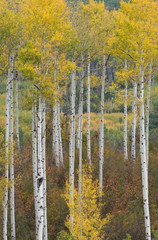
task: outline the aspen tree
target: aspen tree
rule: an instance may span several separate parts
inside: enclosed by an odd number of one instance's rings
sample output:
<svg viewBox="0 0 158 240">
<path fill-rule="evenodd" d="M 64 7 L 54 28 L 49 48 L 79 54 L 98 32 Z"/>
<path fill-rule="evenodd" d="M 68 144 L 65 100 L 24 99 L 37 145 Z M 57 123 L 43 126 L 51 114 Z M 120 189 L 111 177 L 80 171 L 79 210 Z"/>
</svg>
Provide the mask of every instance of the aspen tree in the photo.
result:
<svg viewBox="0 0 158 240">
<path fill-rule="evenodd" d="M 70 130 L 69 147 L 69 176 L 70 194 L 70 199 L 72 206 L 73 204 L 74 186 L 74 172 L 75 154 L 75 91 L 76 93 L 75 87 L 76 89 L 75 82 L 75 72 L 76 71 L 72 70 L 71 75 L 71 97 L 70 122 Z M 73 227 L 73 212 L 71 208 L 70 210 L 70 214 L 72 229 Z"/>
<path fill-rule="evenodd" d="M 58 102 L 58 107 L 57 111 L 58 111 L 57 115 L 58 121 L 58 134 L 59 148 L 59 160 L 61 165 L 63 166 L 63 156 L 62 141 L 61 131 L 60 120 L 60 105 Z"/>
<path fill-rule="evenodd" d="M 146 239 L 151 239 L 150 220 L 149 208 L 148 189 L 148 182 L 147 171 L 146 152 L 145 132 L 145 125 L 144 106 L 144 78 L 143 61 L 141 57 L 140 68 L 140 77 L 139 75 L 140 81 L 140 122 L 140 154 L 141 160 L 142 178 L 143 197 L 144 214 L 145 224 L 145 235 Z"/>
<path fill-rule="evenodd" d="M 98 195 L 99 190 L 98 183 L 97 181 L 94 182 L 92 178 L 92 173 L 90 169 L 91 168 L 84 167 L 82 170 L 82 197 L 81 199 L 82 211 L 80 215 L 80 193 L 76 190 L 78 189 L 74 189 L 74 200 L 73 205 L 70 200 L 70 196 L 69 193 L 71 186 L 67 185 L 66 189 L 65 198 L 69 209 L 73 209 L 74 215 L 74 225 L 73 229 L 71 223 L 71 219 L 68 215 L 67 218 L 65 226 L 66 224 L 66 226 L 69 230 L 72 236 L 76 239 L 96 239 L 101 240 L 104 236 L 104 232 L 102 231 L 104 227 L 108 222 L 108 215 L 104 218 L 101 217 L 101 207 L 102 207 L 101 203 L 98 203 Z M 81 225 L 82 227 L 82 237 L 81 234 Z"/>
<path fill-rule="evenodd" d="M 156 12 L 158 7 L 156 7 L 157 3 L 153 1 L 145 1 L 133 0 L 131 4 L 123 3 L 123 10 L 125 14 L 129 17 L 130 23 L 134 26 L 133 37 L 129 34 L 129 38 L 133 38 L 133 42 L 136 43 L 131 45 L 131 53 L 136 62 L 138 62 L 139 68 L 140 95 L 139 99 L 140 103 L 140 115 L 139 119 L 140 139 L 140 151 L 142 175 L 142 180 L 143 202 L 144 211 L 145 233 L 145 238 L 149 240 L 151 239 L 150 220 L 149 206 L 148 191 L 148 175 L 147 162 L 146 137 L 145 131 L 144 96 L 144 78 L 146 66 L 149 62 L 154 53 L 153 49 L 155 45 L 156 34 L 154 21 L 155 23 L 157 16 Z"/>
<path fill-rule="evenodd" d="M 80 136 L 79 140 L 80 138 L 79 147 L 79 183 L 78 185 L 80 195 L 81 193 L 81 187 L 82 171 L 82 140 L 83 126 L 83 122 L 82 124 L 83 120 L 83 86 L 84 72 L 83 57 L 83 55 L 81 55 L 81 75 L 80 90 L 80 98 L 81 102 L 80 103 L 81 107 L 80 118 Z"/>
<path fill-rule="evenodd" d="M 15 49 L 19 41 L 20 30 L 18 27 L 19 20 L 18 17 L 18 10 L 15 15 L 15 4 L 10 2 L 11 1 L 2 0 L 0 6 L 0 37 L 1 35 L 0 43 L 1 49 L 3 52 L 3 56 L 1 60 L 3 63 L 4 70 L 8 67 L 8 72 L 6 88 L 6 137 L 5 141 L 6 145 L 6 159 L 5 172 L 6 184 L 4 200 L 3 207 L 3 239 L 8 239 L 9 235 L 8 226 L 7 227 L 8 219 L 8 188 L 9 178 L 10 178 L 11 187 L 10 188 L 10 218 L 11 224 L 10 222 L 11 232 L 11 239 L 15 239 L 15 222 L 14 199 L 14 157 L 13 148 L 14 150 L 13 143 L 13 83 L 14 73 Z M 9 167 L 10 167 L 10 171 L 9 171 Z M 10 176 L 9 176 L 9 172 L 10 172 Z M 10 162 L 10 166 L 9 165 Z"/>
<path fill-rule="evenodd" d="M 128 160 L 128 156 L 127 141 L 127 80 L 125 80 L 125 92 L 124 107 L 124 159 L 127 160 Z M 127 70 L 127 60 L 125 60 L 125 70 Z"/>
<path fill-rule="evenodd" d="M 88 59 L 87 74 L 88 75 L 87 78 L 87 157 L 90 165 L 91 163 L 91 151 L 90 136 L 90 54 L 88 51 Z"/>
<path fill-rule="evenodd" d="M 48 239 L 47 221 L 47 199 L 46 201 L 47 194 L 46 177 L 46 148 L 45 150 L 46 146 L 46 121 L 45 119 L 46 105 L 44 98 L 42 101 L 42 154 L 43 170 L 43 208 L 44 222 L 43 239 L 46 240 Z"/>
<path fill-rule="evenodd" d="M 55 156 L 56 166 L 59 167 L 59 136 L 58 121 L 58 105 L 57 101 L 56 101 L 53 107 L 53 147 Z"/>
<path fill-rule="evenodd" d="M 100 133 L 100 139 L 99 156 L 99 179 L 100 195 L 100 201 L 102 201 L 102 196 L 103 180 L 103 170 L 104 154 L 104 100 L 105 84 L 105 79 L 106 69 L 105 51 L 103 47 L 103 51 L 102 68 L 102 79 L 101 96 L 101 116 Z"/>
<path fill-rule="evenodd" d="M 33 175 L 33 183 L 34 197 L 35 213 L 35 217 L 36 233 L 36 237 L 37 235 L 37 226 L 38 222 L 37 215 L 37 206 L 38 208 L 37 203 L 38 205 L 37 200 L 38 200 L 37 197 L 37 124 L 36 113 L 37 115 L 36 111 L 36 107 L 35 103 L 32 107 L 32 159 Z"/>
<path fill-rule="evenodd" d="M 77 129 L 77 142 L 76 146 L 78 150 L 80 147 L 80 136 L 81 128 L 80 130 L 81 126 L 81 117 L 82 113 L 81 106 L 81 93 L 79 93 L 79 99 L 78 114 Z M 81 80 L 82 76 L 80 72 L 79 74 L 79 78 L 80 84 L 81 85 L 82 79 Z M 81 87 L 80 85 L 80 90 L 81 92 Z"/>
<path fill-rule="evenodd" d="M 14 69 L 14 54 L 13 54 L 11 59 L 12 69 L 12 78 L 9 80 L 11 81 L 10 86 L 10 129 L 9 133 L 10 137 L 10 179 L 11 183 L 10 192 L 10 207 L 11 225 L 11 239 L 14 240 L 16 239 L 15 232 L 15 214 L 14 197 L 14 156 L 13 149 L 14 151 L 13 134 L 13 89 Z"/>
<path fill-rule="evenodd" d="M 118 28 L 117 33 L 118 41 L 117 45 L 117 49 L 122 49 L 123 55 L 125 52 L 125 47 L 129 50 L 128 56 L 133 63 L 139 66 L 139 71 L 140 95 L 139 99 L 140 103 L 140 115 L 139 119 L 140 139 L 140 150 L 141 164 L 142 180 L 143 202 L 144 211 L 145 233 L 145 239 L 149 240 L 151 239 L 150 222 L 149 204 L 148 193 L 148 182 L 147 161 L 147 157 L 145 129 L 144 108 L 144 78 L 146 67 L 151 59 L 154 53 L 153 49 L 156 48 L 156 24 L 155 24 L 157 17 L 157 3 L 151 0 L 147 0 L 142 1 L 138 0 L 134 0 L 129 3 L 122 2 L 121 5 L 120 16 L 118 15 L 117 23 Z"/>
<path fill-rule="evenodd" d="M 148 169 L 149 153 L 149 118 L 150 102 L 150 98 L 151 84 L 152 68 L 152 64 L 150 61 L 149 66 L 149 73 L 147 85 L 148 85 L 147 97 L 146 110 L 146 122 L 145 126 L 146 132 L 145 131 L 146 137 L 146 159 L 147 171 L 147 175 L 148 173 Z"/>
<path fill-rule="evenodd" d="M 42 106 L 41 97 L 41 93 L 39 93 L 39 99 L 38 116 L 38 131 L 38 159 L 37 182 L 37 217 L 38 221 L 37 228 L 37 240 L 41 240 L 43 238 L 44 220 L 44 213 L 43 190 L 43 180 L 44 176 L 43 171 L 42 151 Z"/>
<path fill-rule="evenodd" d="M 19 131 L 19 108 L 18 93 L 18 72 L 16 72 L 15 75 L 16 75 L 15 78 L 15 98 L 16 112 L 16 144 L 18 151 L 20 150 L 20 146 Z"/>
<path fill-rule="evenodd" d="M 133 164 L 136 158 L 136 126 L 137 110 L 137 81 L 135 81 L 137 80 L 133 81 L 133 94 L 132 109 L 133 116 L 132 121 L 132 136 L 131 151 L 131 157 L 133 162 Z"/>
<path fill-rule="evenodd" d="M 5 152 L 6 156 L 6 163 L 5 170 L 6 184 L 4 200 L 3 206 L 4 210 L 3 215 L 3 239 L 7 240 L 8 238 L 7 221 L 8 223 L 8 189 L 9 171 L 9 154 L 10 136 L 10 114 L 11 96 L 10 98 L 11 92 L 11 85 L 13 80 L 14 62 L 13 55 L 11 54 L 9 58 L 9 66 L 7 79 L 6 90 L 6 138 L 5 140 L 6 148 Z M 13 105 L 12 106 L 13 108 Z"/>
</svg>

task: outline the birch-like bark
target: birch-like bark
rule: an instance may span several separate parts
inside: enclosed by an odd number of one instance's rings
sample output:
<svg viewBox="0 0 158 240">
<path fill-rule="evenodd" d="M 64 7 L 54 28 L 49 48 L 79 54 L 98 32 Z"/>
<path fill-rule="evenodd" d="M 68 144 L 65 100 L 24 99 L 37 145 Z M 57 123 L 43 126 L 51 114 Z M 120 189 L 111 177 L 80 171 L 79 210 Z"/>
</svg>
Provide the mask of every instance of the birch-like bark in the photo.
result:
<svg viewBox="0 0 158 240">
<path fill-rule="evenodd" d="M 72 71 L 71 74 L 71 101 L 70 118 L 70 131 L 69 148 L 69 178 L 70 192 L 71 206 L 73 206 L 74 198 L 73 200 L 74 190 L 74 172 L 75 154 L 75 91 L 75 71 Z M 73 209 L 70 209 L 70 218 L 72 230 L 73 232 Z"/>
<path fill-rule="evenodd" d="M 14 65 L 13 66 L 12 61 L 13 55 L 10 55 L 9 60 L 9 66 L 7 79 L 6 90 L 6 125 L 5 142 L 5 156 L 6 160 L 5 169 L 5 173 L 6 183 L 5 192 L 3 206 L 3 239 L 6 240 L 8 239 L 8 232 L 7 228 L 8 218 L 8 187 L 9 171 L 9 167 L 8 163 L 9 159 L 9 140 L 10 118 L 10 84 L 11 84 Z"/>
<path fill-rule="evenodd" d="M 20 146 L 19 133 L 19 115 L 18 117 L 19 113 L 19 109 L 18 98 L 18 76 L 16 76 L 15 87 L 15 97 L 16 111 L 16 144 L 18 151 L 20 150 Z"/>
<path fill-rule="evenodd" d="M 37 227 L 38 223 L 37 214 L 37 203 L 38 205 L 37 201 L 38 199 L 37 192 L 37 129 L 36 112 L 36 106 L 34 106 L 36 105 L 32 106 L 32 158 L 33 174 L 33 182 L 34 198 L 35 212 L 35 216 L 36 232 L 36 237 L 37 235 Z"/>
<path fill-rule="evenodd" d="M 152 65 L 150 61 L 149 69 L 149 73 L 148 86 L 147 98 L 146 109 L 146 158 L 147 172 L 147 176 L 148 174 L 148 169 L 149 153 L 149 118 L 150 102 L 150 97 L 151 83 Z"/>
<path fill-rule="evenodd" d="M 82 224 L 81 220 L 82 208 L 82 203 L 81 205 L 82 201 L 82 141 L 83 125 L 83 86 L 84 72 L 83 55 L 81 55 L 81 74 L 80 91 L 80 101 L 81 99 L 80 106 L 80 127 L 79 144 L 79 180 L 78 184 L 79 200 L 79 213 L 80 229 L 80 240 L 82 239 Z"/>
<path fill-rule="evenodd" d="M 133 83 L 133 95 L 132 110 L 133 115 L 132 122 L 132 136 L 131 151 L 131 155 L 132 161 L 134 164 L 136 157 L 136 125 L 137 109 L 137 83 L 135 80 Z"/>
<path fill-rule="evenodd" d="M 14 198 L 14 165 L 13 148 L 14 150 L 13 143 L 13 77 L 11 81 L 10 96 L 10 159 L 10 179 L 11 183 L 10 192 L 10 208 L 11 226 L 11 239 L 14 240 L 16 239 L 15 230 L 15 215 Z"/>
<path fill-rule="evenodd" d="M 104 154 L 104 99 L 105 83 L 106 66 L 105 61 L 105 52 L 103 48 L 103 52 L 102 67 L 102 80 L 101 97 L 101 120 L 100 129 L 100 133 L 99 138 L 100 136 L 99 143 L 100 143 L 99 150 L 99 185 L 100 197 L 100 201 L 102 201 L 102 196 L 103 180 L 103 170 Z"/>
<path fill-rule="evenodd" d="M 80 133 L 81 119 L 81 94 L 79 94 L 79 101 L 78 114 L 77 129 L 77 143 L 76 146 L 78 150 L 80 146 L 79 147 L 80 141 Z M 79 80 L 80 86 L 81 84 L 82 78 L 82 74 L 79 74 Z M 80 87 L 81 90 L 81 86 Z"/>
<path fill-rule="evenodd" d="M 42 153 L 42 107 L 41 98 L 41 94 L 39 94 L 39 101 L 38 118 L 38 172 L 37 185 L 38 205 L 37 214 L 38 218 L 37 233 L 37 240 L 42 240 L 43 235 L 44 223 L 44 219 L 43 202 L 43 176 L 44 178 L 43 171 Z"/>
<path fill-rule="evenodd" d="M 62 141 L 61 133 L 60 118 L 60 105 L 58 102 L 57 115 L 57 120 L 58 128 L 57 126 L 58 130 L 58 136 L 59 150 L 59 155 L 58 153 L 59 157 L 59 161 L 62 166 L 63 166 L 63 156 Z"/>
<path fill-rule="evenodd" d="M 148 190 L 148 181 L 147 172 L 146 155 L 146 151 L 145 132 L 145 128 L 144 109 L 144 74 L 143 69 L 142 60 L 141 58 L 140 71 L 140 112 L 140 151 L 141 163 L 142 181 L 143 199 L 144 212 L 145 228 L 145 239 L 147 240 L 151 240 L 150 219 L 149 207 Z"/>
<path fill-rule="evenodd" d="M 124 159 L 127 160 L 128 160 L 128 156 L 127 143 L 127 80 L 125 80 L 125 91 L 124 106 Z M 127 70 L 127 60 L 125 60 L 125 70 Z"/>
<path fill-rule="evenodd" d="M 58 132 L 59 134 L 58 127 L 58 122 L 57 124 L 58 119 L 57 115 L 58 115 L 57 107 L 57 103 L 56 101 L 53 107 L 53 149 L 55 156 L 56 166 L 59 167 L 59 139 Z"/>
<path fill-rule="evenodd" d="M 81 187 L 82 171 L 82 137 L 83 125 L 82 121 L 83 123 L 83 86 L 84 72 L 83 57 L 82 55 L 81 68 L 81 75 L 80 90 L 80 101 L 81 99 L 80 106 L 80 129 L 79 144 L 79 192 L 81 195 Z"/>
<path fill-rule="evenodd" d="M 91 150 L 90 135 L 90 53 L 88 53 L 88 59 L 87 74 L 88 75 L 87 78 L 87 158 L 89 162 L 90 166 L 91 164 Z"/>
<path fill-rule="evenodd" d="M 45 115 L 46 107 L 45 100 L 43 100 L 42 105 L 42 154 L 43 170 L 43 203 L 44 225 L 43 236 L 43 240 L 47 240 L 48 238 L 47 221 L 47 199 L 46 201 L 47 194 L 46 177 L 46 149 L 45 151 L 46 147 L 46 126 Z"/>
</svg>

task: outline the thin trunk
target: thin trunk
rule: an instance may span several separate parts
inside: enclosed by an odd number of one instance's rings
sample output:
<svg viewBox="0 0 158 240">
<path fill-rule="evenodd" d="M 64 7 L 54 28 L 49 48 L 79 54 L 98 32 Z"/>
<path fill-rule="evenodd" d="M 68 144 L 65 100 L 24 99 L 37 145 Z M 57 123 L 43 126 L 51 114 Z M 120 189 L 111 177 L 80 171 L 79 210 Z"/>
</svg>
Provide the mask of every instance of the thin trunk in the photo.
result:
<svg viewBox="0 0 158 240">
<path fill-rule="evenodd" d="M 57 115 L 58 115 L 57 107 L 57 103 L 56 101 L 53 107 L 53 149 L 55 157 L 56 165 L 58 168 L 59 166 L 59 144 L 58 129 L 58 125 L 57 121 L 58 121 Z"/>
<path fill-rule="evenodd" d="M 47 203 L 46 198 L 47 194 L 46 179 L 46 149 L 45 151 L 46 145 L 46 128 L 45 113 L 46 107 L 45 100 L 43 100 L 42 107 L 42 154 L 43 170 L 43 204 L 44 220 L 44 227 L 43 236 L 43 240 L 47 240 L 48 238 L 47 221 Z"/>
<path fill-rule="evenodd" d="M 134 164 L 136 157 L 136 125 L 137 109 L 137 83 L 135 80 L 133 83 L 133 95 L 132 110 L 133 115 L 132 122 L 132 136 L 131 151 L 131 157 Z"/>
<path fill-rule="evenodd" d="M 38 119 L 38 174 L 37 185 L 38 203 L 38 211 L 37 209 L 38 219 L 37 236 L 37 240 L 42 240 L 43 234 L 44 215 L 43 214 L 43 176 L 43 170 L 42 153 L 42 108 L 41 97 L 41 93 L 39 96 L 39 102 Z"/>
<path fill-rule="evenodd" d="M 19 133 L 19 115 L 18 117 L 19 113 L 19 109 L 18 98 L 18 78 L 16 75 L 16 81 L 15 82 L 16 86 L 15 93 L 15 97 L 16 111 L 16 144 L 18 151 L 20 150 L 20 146 Z"/>
<path fill-rule="evenodd" d="M 72 71 L 71 76 L 71 102 L 70 119 L 70 131 L 69 148 L 69 180 L 70 190 L 71 206 L 73 206 L 73 201 L 74 201 L 73 197 L 74 193 L 74 171 L 75 153 L 75 71 Z M 73 211 L 74 210 L 70 209 L 70 215 L 72 231 L 73 231 Z"/>
<path fill-rule="evenodd" d="M 15 232 L 15 216 L 14 199 L 14 165 L 13 148 L 14 150 L 13 141 L 13 78 L 11 82 L 10 95 L 10 159 L 10 179 L 11 183 L 10 192 L 10 208 L 11 226 L 11 239 L 14 240 L 16 239 Z"/>
<path fill-rule="evenodd" d="M 146 107 L 146 159 L 147 171 L 147 175 L 148 173 L 148 168 L 149 152 L 149 118 L 150 102 L 150 96 L 151 84 L 151 80 L 152 66 L 150 61 L 149 69 L 149 73 L 148 86 L 147 100 Z"/>
<path fill-rule="evenodd" d="M 143 199 L 144 212 L 145 228 L 145 239 L 147 240 L 151 240 L 150 219 L 149 208 L 148 189 L 147 167 L 146 160 L 146 150 L 145 133 L 145 129 L 144 110 L 144 74 L 143 69 L 142 60 L 141 58 L 140 71 L 140 152 L 141 162 L 142 180 Z"/>
<path fill-rule="evenodd" d="M 8 162 L 9 160 L 9 140 L 10 118 L 10 87 L 12 79 L 13 66 L 12 65 L 12 55 L 10 55 L 9 62 L 9 66 L 7 79 L 6 90 L 6 129 L 5 146 L 5 156 L 6 160 L 5 171 L 6 184 L 4 200 L 3 207 L 3 239 L 6 240 L 8 239 L 7 222 L 8 224 L 8 188 L 9 170 Z"/>
<path fill-rule="evenodd" d="M 81 195 L 81 187 L 82 171 L 82 137 L 83 125 L 82 121 L 83 123 L 83 86 L 84 70 L 83 61 L 83 57 L 82 55 L 81 70 L 81 75 L 80 90 L 80 101 L 81 99 L 80 106 L 80 130 L 79 141 L 80 139 L 79 144 L 79 192 Z"/>
<path fill-rule="evenodd" d="M 91 164 L 91 150 L 90 135 L 90 53 L 88 53 L 88 61 L 87 74 L 88 72 L 87 76 L 88 74 L 87 85 L 87 158 L 89 162 L 90 166 Z"/>
<path fill-rule="evenodd" d="M 80 213 L 80 217 L 79 215 L 80 221 L 80 239 L 82 239 L 82 224 L 81 220 L 82 208 L 82 203 L 81 205 L 82 199 L 82 141 L 83 125 L 83 85 L 84 73 L 83 56 L 82 54 L 81 59 L 81 74 L 80 91 L 80 101 L 81 99 L 80 106 L 80 127 L 79 144 L 79 178 L 78 189 L 80 197 L 80 211 L 79 209 Z"/>
<path fill-rule="evenodd" d="M 103 52 L 102 69 L 102 80 L 101 97 L 101 120 L 100 129 L 100 133 L 99 138 L 100 136 L 99 143 L 100 143 L 99 150 L 99 183 L 100 197 L 100 201 L 102 201 L 102 196 L 103 180 L 103 170 L 104 154 L 104 99 L 105 83 L 106 66 L 105 63 L 105 52 L 103 48 Z"/>
<path fill-rule="evenodd" d="M 78 114 L 77 129 L 77 143 L 76 146 L 78 150 L 80 146 L 79 147 L 80 141 L 80 133 L 81 119 L 81 92 L 79 95 L 79 101 Z M 81 84 L 82 79 L 80 78 L 82 78 L 82 74 L 79 73 L 79 83 Z M 81 90 L 81 87 L 80 88 Z"/>
<path fill-rule="evenodd" d="M 125 80 L 125 92 L 124 107 L 124 159 L 127 160 L 128 160 L 128 156 L 127 143 L 127 80 Z M 127 60 L 125 60 L 125 70 L 127 70 Z"/>
<path fill-rule="evenodd" d="M 62 166 L 63 166 L 63 156 L 62 141 L 61 133 L 60 118 L 60 104 L 58 103 L 57 113 L 57 117 L 58 131 L 58 135 L 59 149 L 59 161 Z"/>
<path fill-rule="evenodd" d="M 35 212 L 35 216 L 36 232 L 36 236 L 37 234 L 37 227 L 38 223 L 37 214 L 37 133 L 36 116 L 36 106 L 34 106 L 36 105 L 32 106 L 32 158 L 33 174 L 33 184 L 34 196 Z"/>
</svg>

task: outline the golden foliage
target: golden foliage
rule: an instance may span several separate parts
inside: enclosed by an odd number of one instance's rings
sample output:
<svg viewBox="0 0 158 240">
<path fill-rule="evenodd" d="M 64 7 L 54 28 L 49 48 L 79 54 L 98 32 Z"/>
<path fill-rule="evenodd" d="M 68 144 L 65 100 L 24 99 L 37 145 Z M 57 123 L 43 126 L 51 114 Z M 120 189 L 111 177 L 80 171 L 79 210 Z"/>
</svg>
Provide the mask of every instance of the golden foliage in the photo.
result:
<svg viewBox="0 0 158 240">
<path fill-rule="evenodd" d="M 103 238 L 103 234 L 102 230 L 109 220 L 109 216 L 104 217 L 104 219 L 101 215 L 101 212 L 102 204 L 98 202 L 99 194 L 98 180 L 94 182 L 92 178 L 92 174 L 90 169 L 83 168 L 82 173 L 82 192 L 80 196 L 79 192 L 75 189 L 74 190 L 74 201 L 72 202 L 69 192 L 71 187 L 67 184 L 65 196 L 65 199 L 69 208 L 72 211 L 73 215 L 73 229 L 69 215 L 67 218 L 66 225 L 68 228 L 70 232 L 76 239 L 80 239 L 80 234 L 82 230 L 82 239 L 85 240 L 83 239 L 99 240 Z"/>
</svg>

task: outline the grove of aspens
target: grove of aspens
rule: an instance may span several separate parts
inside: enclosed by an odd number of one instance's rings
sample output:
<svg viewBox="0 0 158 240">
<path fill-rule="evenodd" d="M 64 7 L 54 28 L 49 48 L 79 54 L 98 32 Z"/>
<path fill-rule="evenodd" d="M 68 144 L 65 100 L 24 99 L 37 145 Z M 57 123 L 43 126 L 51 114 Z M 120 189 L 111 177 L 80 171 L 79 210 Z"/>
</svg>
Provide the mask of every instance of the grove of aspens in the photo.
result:
<svg viewBox="0 0 158 240">
<path fill-rule="evenodd" d="M 0 240 L 152 240 L 158 240 L 158 82 L 158 0 L 17 0 L 0 0 Z"/>
</svg>

